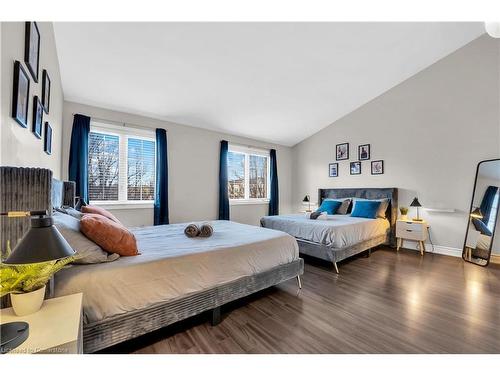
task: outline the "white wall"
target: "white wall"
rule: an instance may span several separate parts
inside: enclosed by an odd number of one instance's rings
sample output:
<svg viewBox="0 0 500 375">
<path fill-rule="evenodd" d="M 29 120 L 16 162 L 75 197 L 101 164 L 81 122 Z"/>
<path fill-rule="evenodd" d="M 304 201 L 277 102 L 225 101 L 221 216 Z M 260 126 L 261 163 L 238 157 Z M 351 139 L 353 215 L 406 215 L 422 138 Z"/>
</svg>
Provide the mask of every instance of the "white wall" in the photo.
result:
<svg viewBox="0 0 500 375">
<path fill-rule="evenodd" d="M 265 148 L 275 148 L 277 152 L 278 170 L 280 197 L 280 212 L 285 213 L 291 212 L 291 148 L 261 142 L 234 136 L 134 115 L 65 101 L 63 120 L 63 178 L 67 178 L 68 172 L 69 149 L 73 117 L 74 113 L 79 113 L 94 117 L 123 123 L 134 124 L 153 128 L 160 127 L 167 129 L 168 138 L 169 178 L 169 200 L 170 222 L 174 223 L 198 220 L 212 220 L 217 218 L 218 212 L 218 177 L 220 140 L 225 139 L 231 142 Z M 267 214 L 268 205 L 253 205 L 231 206 L 231 220 L 250 224 L 259 225 L 260 218 Z M 127 226 L 144 225 L 153 225 L 153 209 L 147 209 L 121 210 L 117 209 L 112 211 Z"/>
<path fill-rule="evenodd" d="M 1 143 L 0 160 L 2 165 L 19 166 L 34 166 L 52 169 L 55 178 L 61 176 L 62 126 L 63 94 L 61 84 L 58 60 L 52 23 L 41 22 L 37 23 L 41 35 L 39 81 L 35 84 L 30 75 L 30 92 L 28 120 L 28 128 L 21 127 L 11 116 L 14 61 L 19 60 L 27 71 L 24 58 L 25 22 L 2 22 L 1 29 L 1 114 L 0 139 Z M 31 130 L 32 122 L 33 99 L 36 94 L 41 98 L 42 88 L 42 74 L 43 68 L 47 70 L 51 79 L 50 113 L 43 116 L 43 124 L 47 121 L 51 124 L 53 130 L 52 141 L 52 155 L 47 155 L 43 150 L 43 139 L 37 139 Z"/>
<path fill-rule="evenodd" d="M 399 187 L 399 204 L 408 206 L 414 196 L 418 196 L 421 203 L 426 207 L 456 208 L 458 212 L 449 214 L 424 212 L 422 216 L 430 223 L 432 236 L 435 244 L 446 247 L 462 248 L 468 217 L 467 212 L 471 201 L 476 166 L 479 161 L 500 156 L 499 95 L 499 55 L 500 41 L 483 36 L 431 66 L 297 145 L 293 149 L 293 184 L 292 199 L 297 205 L 306 193 L 316 198 L 318 188 L 348 187 Z M 370 161 L 362 161 L 362 176 L 349 176 L 349 162 L 357 159 L 357 145 L 371 143 L 371 160 L 383 159 L 385 163 L 385 175 L 370 176 Z M 328 178 L 328 163 L 335 162 L 335 143 L 350 142 L 350 160 L 339 162 L 339 178 Z"/>
</svg>

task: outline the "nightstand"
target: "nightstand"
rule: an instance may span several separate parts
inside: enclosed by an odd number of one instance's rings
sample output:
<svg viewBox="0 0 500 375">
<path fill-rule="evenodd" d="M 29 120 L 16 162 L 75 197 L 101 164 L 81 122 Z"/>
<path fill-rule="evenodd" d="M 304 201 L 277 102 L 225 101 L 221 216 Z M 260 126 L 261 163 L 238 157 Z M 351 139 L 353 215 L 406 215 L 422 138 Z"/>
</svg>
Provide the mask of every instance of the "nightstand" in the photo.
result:
<svg viewBox="0 0 500 375">
<path fill-rule="evenodd" d="M 36 313 L 24 316 L 18 316 L 14 314 L 12 308 L 8 308 L 0 310 L 0 319 L 1 323 L 6 323 L 14 321 L 23 321 L 29 324 L 29 338 L 19 346 L 8 353 L 17 354 L 31 354 L 35 353 L 54 354 L 81 354 L 83 351 L 83 343 L 82 330 L 83 326 L 82 317 L 82 293 L 71 295 L 45 300 L 40 310 Z"/>
<path fill-rule="evenodd" d="M 397 251 L 399 251 L 399 248 L 403 246 L 405 240 L 417 241 L 421 256 L 424 255 L 425 249 L 425 242 L 428 237 L 428 231 L 429 225 L 424 221 L 409 221 L 397 220 L 396 227 L 397 247 Z"/>
</svg>

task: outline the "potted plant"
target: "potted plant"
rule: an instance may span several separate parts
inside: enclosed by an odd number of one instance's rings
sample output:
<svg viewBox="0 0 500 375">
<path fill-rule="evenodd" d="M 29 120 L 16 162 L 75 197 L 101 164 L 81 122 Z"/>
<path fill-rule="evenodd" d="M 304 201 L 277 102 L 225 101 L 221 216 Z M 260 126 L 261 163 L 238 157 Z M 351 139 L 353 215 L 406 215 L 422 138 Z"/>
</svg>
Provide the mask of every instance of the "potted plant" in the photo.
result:
<svg viewBox="0 0 500 375">
<path fill-rule="evenodd" d="M 408 219 L 407 215 L 409 210 L 408 207 L 400 207 L 399 209 L 401 214 L 401 218 L 400 219 L 404 221 L 407 221 Z"/>
<path fill-rule="evenodd" d="M 46 286 L 51 277 L 65 266 L 75 260 L 75 257 L 69 257 L 61 260 L 22 265 L 8 265 L 0 262 L 0 298 L 10 293 L 10 297 L 13 309 L 16 315 L 21 316 L 31 314 L 39 310 L 43 302 L 45 294 Z"/>
</svg>

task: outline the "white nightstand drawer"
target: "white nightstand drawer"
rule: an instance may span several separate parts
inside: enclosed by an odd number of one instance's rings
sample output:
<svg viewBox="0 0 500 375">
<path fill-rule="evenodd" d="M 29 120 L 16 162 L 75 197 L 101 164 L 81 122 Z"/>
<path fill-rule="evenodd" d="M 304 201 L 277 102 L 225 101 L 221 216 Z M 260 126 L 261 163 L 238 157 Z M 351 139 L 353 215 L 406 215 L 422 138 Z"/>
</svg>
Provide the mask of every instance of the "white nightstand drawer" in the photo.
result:
<svg viewBox="0 0 500 375">
<path fill-rule="evenodd" d="M 423 241 L 427 239 L 427 232 L 425 231 L 421 231 L 409 229 L 404 229 L 397 227 L 396 232 L 396 237 L 402 238 L 410 240 Z"/>
<path fill-rule="evenodd" d="M 424 232 L 426 227 L 426 224 L 419 222 L 414 222 L 398 221 L 397 224 L 397 229 L 406 230 L 410 230 L 414 232 Z"/>
</svg>

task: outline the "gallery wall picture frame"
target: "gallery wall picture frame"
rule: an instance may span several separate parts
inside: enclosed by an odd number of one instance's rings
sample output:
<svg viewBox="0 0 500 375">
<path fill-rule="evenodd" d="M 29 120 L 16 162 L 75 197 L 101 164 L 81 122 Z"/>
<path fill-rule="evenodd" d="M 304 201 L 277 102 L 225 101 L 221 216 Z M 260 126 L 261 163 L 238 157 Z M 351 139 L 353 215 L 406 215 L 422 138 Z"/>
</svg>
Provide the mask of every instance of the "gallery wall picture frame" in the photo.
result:
<svg viewBox="0 0 500 375">
<path fill-rule="evenodd" d="M 361 173 L 361 162 L 359 161 L 355 161 L 350 163 L 350 174 L 353 175 L 360 175 Z"/>
<path fill-rule="evenodd" d="M 342 143 L 336 145 L 336 161 L 343 160 L 348 160 L 349 158 L 349 143 Z"/>
<path fill-rule="evenodd" d="M 330 163 L 329 166 L 329 177 L 338 177 L 338 163 Z"/>
<path fill-rule="evenodd" d="M 51 85 L 51 81 L 49 76 L 47 70 L 43 69 L 42 80 L 42 102 L 44 109 L 45 113 L 49 114 L 50 106 L 50 101 Z"/>
<path fill-rule="evenodd" d="M 28 124 L 29 96 L 30 88 L 30 80 L 28 74 L 19 61 L 15 61 L 14 66 L 13 88 L 12 107 L 12 116 L 17 123 L 23 127 L 27 128 Z"/>
<path fill-rule="evenodd" d="M 33 21 L 25 22 L 25 50 L 24 59 L 27 67 L 30 72 L 33 79 L 38 84 L 39 61 L 40 53 L 40 34 L 37 23 Z"/>
<path fill-rule="evenodd" d="M 35 96 L 33 102 L 33 112 L 32 131 L 38 139 L 42 137 L 43 115 L 44 111 L 43 106 L 38 96 Z"/>
<path fill-rule="evenodd" d="M 374 175 L 379 175 L 384 174 L 384 161 L 382 160 L 371 161 L 371 174 Z"/>
<path fill-rule="evenodd" d="M 49 123 L 50 122 L 45 122 L 45 129 L 44 148 L 44 152 L 48 154 L 49 155 L 51 155 L 52 147 L 52 128 Z"/>
<path fill-rule="evenodd" d="M 358 148 L 358 160 L 370 160 L 370 144 L 366 144 L 362 145 L 359 145 Z"/>
</svg>

